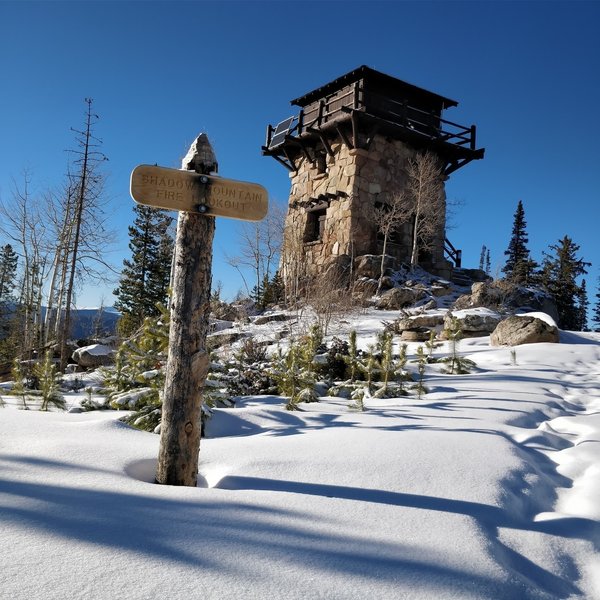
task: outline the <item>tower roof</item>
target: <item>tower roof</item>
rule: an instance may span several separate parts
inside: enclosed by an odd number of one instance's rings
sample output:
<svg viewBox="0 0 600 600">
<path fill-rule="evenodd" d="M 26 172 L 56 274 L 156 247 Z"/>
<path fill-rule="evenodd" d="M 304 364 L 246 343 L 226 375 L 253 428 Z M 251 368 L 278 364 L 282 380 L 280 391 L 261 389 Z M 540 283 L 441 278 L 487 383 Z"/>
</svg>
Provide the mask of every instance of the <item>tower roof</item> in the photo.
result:
<svg viewBox="0 0 600 600">
<path fill-rule="evenodd" d="M 433 104 L 439 106 L 443 109 L 458 105 L 458 102 L 401 80 L 363 65 L 318 88 L 295 99 L 291 100 L 291 104 L 303 107 L 320 98 L 358 80 L 363 79 L 374 86 L 383 88 L 391 94 L 420 100 L 423 104 Z"/>
</svg>

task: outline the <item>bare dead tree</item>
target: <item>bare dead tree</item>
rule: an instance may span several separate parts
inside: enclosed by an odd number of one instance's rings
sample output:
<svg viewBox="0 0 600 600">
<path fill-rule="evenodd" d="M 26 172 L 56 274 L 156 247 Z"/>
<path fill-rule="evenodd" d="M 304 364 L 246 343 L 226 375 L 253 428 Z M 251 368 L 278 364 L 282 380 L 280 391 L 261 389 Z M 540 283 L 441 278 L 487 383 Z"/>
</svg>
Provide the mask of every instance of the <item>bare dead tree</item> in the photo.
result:
<svg viewBox="0 0 600 600">
<path fill-rule="evenodd" d="M 358 307 L 352 295 L 347 289 L 348 277 L 340 270 L 331 269 L 323 273 L 311 277 L 305 283 L 303 294 L 308 305 L 313 309 L 317 323 L 323 334 L 327 335 L 330 326 L 341 318 L 347 318 Z"/>
<path fill-rule="evenodd" d="M 72 214 L 69 224 L 73 228 L 66 263 L 67 261 L 64 301 L 64 312 L 60 329 L 61 361 L 61 369 L 66 366 L 68 358 L 67 341 L 71 326 L 72 304 L 76 281 L 77 267 L 85 264 L 82 258 L 82 254 L 89 245 L 85 235 L 85 227 L 92 224 L 86 217 L 91 207 L 96 206 L 101 193 L 103 179 L 99 172 L 99 165 L 107 159 L 99 149 L 101 141 L 93 135 L 93 126 L 99 117 L 92 113 L 93 99 L 85 98 L 87 106 L 85 117 L 85 124 L 83 130 L 72 129 L 76 135 L 77 150 L 72 151 L 76 157 L 75 163 L 77 170 L 72 183 L 75 189 L 74 199 L 71 206 Z M 98 224 L 94 222 L 94 227 L 98 230 Z"/>
<path fill-rule="evenodd" d="M 385 271 L 385 260 L 388 242 L 392 234 L 397 231 L 402 225 L 408 221 L 413 211 L 413 208 L 410 195 L 405 191 L 402 191 L 392 194 L 387 202 L 373 208 L 373 221 L 378 231 L 383 237 L 383 244 L 380 268 L 380 274 L 376 294 L 379 295 Z"/>
<path fill-rule="evenodd" d="M 443 228 L 445 219 L 444 178 L 443 170 L 439 160 L 435 155 L 428 151 L 409 160 L 406 170 L 408 179 L 405 191 L 410 200 L 412 207 L 413 230 L 411 256 L 411 269 L 419 265 L 419 252 L 430 250 L 437 234 Z"/>
<path fill-rule="evenodd" d="M 265 278 L 269 280 L 274 273 L 280 256 L 282 244 L 285 210 L 282 206 L 272 203 L 266 217 L 261 221 L 252 223 L 248 222 L 242 223 L 240 229 L 240 253 L 234 256 L 225 255 L 226 262 L 239 272 L 249 297 L 252 293 L 243 271 L 249 269 L 253 273 L 255 281 L 255 290 L 259 290 Z"/>
<path fill-rule="evenodd" d="M 51 277 L 47 294 L 47 306 L 44 330 L 46 344 L 51 337 L 56 338 L 60 320 L 57 315 L 62 307 L 67 273 L 68 257 L 73 232 L 72 209 L 75 196 L 75 188 L 72 184 L 72 178 L 68 176 L 66 184 L 59 194 L 51 192 L 47 195 L 46 213 L 53 229 L 55 238 L 54 256 L 51 269 Z"/>
<path fill-rule="evenodd" d="M 21 312 L 22 332 L 19 337 L 22 354 L 31 354 L 39 344 L 42 337 L 42 310 L 43 288 L 46 280 L 48 261 L 47 227 L 41 214 L 39 197 L 30 195 L 31 178 L 27 172 L 23 175 L 23 184 L 19 187 L 15 182 L 11 201 L 0 203 L 0 230 L 13 244 L 20 261 L 20 287 L 18 303 Z"/>
</svg>

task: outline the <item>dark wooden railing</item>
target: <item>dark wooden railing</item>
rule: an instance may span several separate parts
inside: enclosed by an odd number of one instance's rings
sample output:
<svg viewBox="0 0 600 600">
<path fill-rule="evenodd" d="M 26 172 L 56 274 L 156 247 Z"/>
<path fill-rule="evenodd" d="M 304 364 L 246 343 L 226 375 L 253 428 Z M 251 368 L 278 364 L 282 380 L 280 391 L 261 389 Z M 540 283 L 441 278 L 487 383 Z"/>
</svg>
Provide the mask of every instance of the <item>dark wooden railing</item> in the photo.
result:
<svg viewBox="0 0 600 600">
<path fill-rule="evenodd" d="M 282 144 L 286 137 L 298 137 L 305 133 L 320 129 L 329 123 L 345 117 L 354 110 L 385 120 L 393 125 L 399 126 L 433 139 L 476 150 L 476 129 L 474 125 L 469 127 L 458 124 L 443 118 L 433 110 L 429 112 L 362 88 L 359 81 L 351 86 L 302 109 L 298 115 L 285 120 L 275 127 L 269 125 L 267 131 L 266 147 L 272 149 Z M 290 125 L 284 131 L 279 128 L 287 123 Z"/>
<path fill-rule="evenodd" d="M 446 255 L 454 264 L 454 268 L 461 268 L 462 256 L 462 251 L 455 248 L 449 240 L 445 237 L 444 244 L 444 250 Z"/>
</svg>

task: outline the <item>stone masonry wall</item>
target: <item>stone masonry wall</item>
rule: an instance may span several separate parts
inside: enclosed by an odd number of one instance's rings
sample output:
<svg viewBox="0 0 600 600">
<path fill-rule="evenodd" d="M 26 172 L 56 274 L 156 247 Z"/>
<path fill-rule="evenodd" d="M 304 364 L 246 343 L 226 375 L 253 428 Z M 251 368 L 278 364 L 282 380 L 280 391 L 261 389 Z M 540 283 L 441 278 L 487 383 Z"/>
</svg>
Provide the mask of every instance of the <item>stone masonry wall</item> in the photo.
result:
<svg viewBox="0 0 600 600">
<path fill-rule="evenodd" d="M 415 155 L 415 151 L 404 143 L 376 135 L 368 150 L 350 149 L 343 143 L 332 143 L 333 156 L 326 155 L 325 172 L 320 173 L 318 161 L 310 162 L 304 157 L 298 160 L 298 170 L 290 173 L 291 188 L 284 235 L 286 244 L 295 243 L 302 246 L 307 275 L 323 273 L 331 263 L 341 258 L 381 253 L 382 243 L 377 241 L 377 232 L 373 223 L 372 212 L 375 203 L 385 201 L 386 197 L 402 189 L 406 180 L 404 168 L 409 158 Z M 406 224 L 397 238 L 398 244 L 389 244 L 387 252 L 402 262 L 409 262 L 412 238 L 410 224 Z M 444 228 L 440 228 L 430 261 L 424 262 L 423 266 L 444 275 L 448 270 L 448 264 L 443 255 Z M 316 207 L 323 215 L 324 203 L 328 203 L 324 218 L 321 240 L 306 241 L 315 226 L 315 214 L 310 211 Z"/>
</svg>

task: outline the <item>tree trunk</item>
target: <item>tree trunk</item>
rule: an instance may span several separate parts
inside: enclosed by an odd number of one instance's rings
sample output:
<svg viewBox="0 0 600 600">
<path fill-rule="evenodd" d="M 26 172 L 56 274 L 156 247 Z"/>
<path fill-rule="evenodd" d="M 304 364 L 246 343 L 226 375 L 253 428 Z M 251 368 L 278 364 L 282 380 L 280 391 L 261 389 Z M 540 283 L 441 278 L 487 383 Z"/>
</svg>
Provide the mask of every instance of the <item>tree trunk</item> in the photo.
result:
<svg viewBox="0 0 600 600">
<path fill-rule="evenodd" d="M 196 486 L 198 469 L 201 427 L 201 392 L 205 382 L 209 361 L 206 345 L 209 321 L 211 286 L 212 248 L 215 226 L 215 218 L 193 213 L 179 212 L 175 251 L 175 264 L 172 293 L 169 344 L 162 412 L 161 433 L 156 479 L 159 484 Z M 201 134 L 194 143 L 183 163 L 182 167 L 201 173 L 208 173 L 216 170 L 216 161 L 207 135 Z"/>
<path fill-rule="evenodd" d="M 384 236 L 381 261 L 380 266 L 380 273 L 377 290 L 376 291 L 376 296 L 379 296 L 381 291 L 383 278 L 385 271 L 385 259 L 387 247 L 388 233 L 389 232 L 385 231 Z"/>
</svg>

